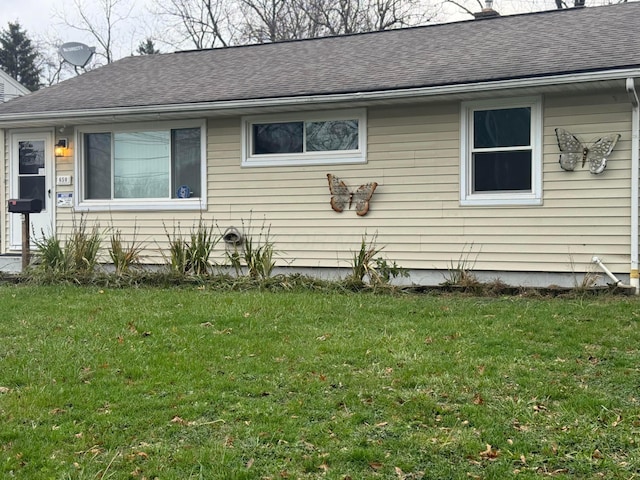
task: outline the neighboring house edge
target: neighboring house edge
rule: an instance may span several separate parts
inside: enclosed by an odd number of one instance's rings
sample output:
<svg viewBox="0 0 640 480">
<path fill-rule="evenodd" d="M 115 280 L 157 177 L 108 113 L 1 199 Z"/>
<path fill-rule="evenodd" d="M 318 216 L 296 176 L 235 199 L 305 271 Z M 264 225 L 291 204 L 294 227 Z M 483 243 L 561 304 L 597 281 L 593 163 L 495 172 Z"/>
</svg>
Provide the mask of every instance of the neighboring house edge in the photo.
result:
<svg viewBox="0 0 640 480">
<path fill-rule="evenodd" d="M 0 68 L 0 103 L 8 101 L 19 96 L 25 95 L 31 92 L 27 88 Z"/>
<path fill-rule="evenodd" d="M 204 222 L 222 233 L 230 229 L 264 242 L 267 231 L 275 247 L 278 270 L 328 277 L 344 276 L 363 240 L 376 241 L 383 257 L 410 271 L 409 284 L 434 285 L 444 282 L 454 270 L 467 269 L 481 281 L 500 281 L 516 286 L 586 286 L 616 283 L 638 289 L 639 153 L 640 32 L 633 19 L 640 15 L 640 2 L 536 13 L 347 36 L 127 58 L 0 106 L 0 145 L 4 145 L 0 190 L 4 206 L 0 215 L 0 254 L 20 253 L 20 215 L 7 213 L 8 198 L 40 197 L 46 208 L 30 218 L 35 235 L 65 235 L 79 219 L 121 232 L 125 240 L 143 242 L 145 264 L 165 264 L 170 236 Z M 211 258 L 222 262 L 230 244 L 220 241 Z M 63 139 L 66 149 L 54 151 Z"/>
</svg>

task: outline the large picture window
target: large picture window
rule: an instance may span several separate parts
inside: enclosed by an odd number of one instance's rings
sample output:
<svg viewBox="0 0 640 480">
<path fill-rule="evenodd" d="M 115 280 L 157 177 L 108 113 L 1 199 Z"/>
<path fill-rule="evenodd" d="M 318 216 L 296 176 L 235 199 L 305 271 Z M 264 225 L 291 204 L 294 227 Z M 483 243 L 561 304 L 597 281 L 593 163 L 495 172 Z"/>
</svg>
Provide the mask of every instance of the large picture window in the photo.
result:
<svg viewBox="0 0 640 480">
<path fill-rule="evenodd" d="M 541 183 L 542 168 L 541 149 L 541 111 L 539 98 L 513 100 L 472 102 L 464 103 L 462 107 L 461 170 L 461 201 L 462 205 L 521 204 L 540 204 L 542 200 Z"/>
<path fill-rule="evenodd" d="M 82 156 L 82 201 L 88 205 L 99 206 L 108 202 L 110 208 L 129 205 L 154 207 L 202 204 L 204 189 L 204 128 L 202 124 L 176 124 L 161 128 L 141 125 L 122 128 L 96 129 L 81 132 Z"/>
<path fill-rule="evenodd" d="M 365 109 L 354 110 L 268 116 L 243 118 L 243 166 L 307 165 L 311 164 L 362 163 L 366 162 L 366 120 Z"/>
</svg>

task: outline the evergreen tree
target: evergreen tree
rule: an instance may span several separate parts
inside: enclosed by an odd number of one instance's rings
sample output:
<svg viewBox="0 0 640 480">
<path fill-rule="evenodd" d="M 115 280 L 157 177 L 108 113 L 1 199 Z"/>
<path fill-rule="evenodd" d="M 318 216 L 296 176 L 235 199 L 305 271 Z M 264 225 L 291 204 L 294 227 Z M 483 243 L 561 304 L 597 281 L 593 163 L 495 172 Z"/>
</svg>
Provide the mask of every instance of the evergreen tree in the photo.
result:
<svg viewBox="0 0 640 480">
<path fill-rule="evenodd" d="M 160 53 L 160 50 L 156 48 L 152 39 L 148 38 L 147 37 L 146 41 L 141 42 L 138 47 L 137 53 L 141 55 L 156 54 Z"/>
<path fill-rule="evenodd" d="M 38 57 L 38 52 L 32 44 L 26 33 L 21 27 L 18 22 L 14 23 L 9 22 L 7 29 L 0 32 L 0 67 L 7 73 L 30 90 L 34 91 L 40 88 L 40 68 L 35 64 Z"/>
</svg>

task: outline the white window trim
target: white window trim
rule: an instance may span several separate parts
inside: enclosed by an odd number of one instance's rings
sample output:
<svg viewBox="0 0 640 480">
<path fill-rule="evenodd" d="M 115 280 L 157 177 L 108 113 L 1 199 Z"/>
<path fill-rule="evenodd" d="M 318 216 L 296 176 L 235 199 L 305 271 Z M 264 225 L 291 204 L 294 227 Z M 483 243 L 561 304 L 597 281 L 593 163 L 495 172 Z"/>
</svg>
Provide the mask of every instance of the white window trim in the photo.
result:
<svg viewBox="0 0 640 480">
<path fill-rule="evenodd" d="M 337 110 L 317 112 L 303 112 L 269 115 L 242 117 L 242 158 L 241 167 L 292 166 L 348 164 L 361 164 L 367 162 L 366 148 L 367 144 L 367 122 L 366 109 L 351 109 L 347 110 Z M 353 150 L 322 152 L 309 152 L 285 154 L 272 154 L 252 155 L 252 125 L 256 123 L 303 122 L 313 121 L 345 120 L 358 119 L 358 137 L 359 149 Z"/>
<path fill-rule="evenodd" d="M 206 144 L 207 130 L 205 120 L 195 121 L 175 121 L 93 125 L 76 128 L 75 169 L 75 209 L 79 211 L 144 211 L 167 210 L 205 210 L 207 206 L 207 157 Z M 201 128 L 201 196 L 197 198 L 180 199 L 176 198 L 113 199 L 93 200 L 84 199 L 85 188 L 84 175 L 85 162 L 84 155 L 84 133 L 112 133 L 150 131 L 164 131 L 182 128 Z"/>
<path fill-rule="evenodd" d="M 464 206 L 539 205 L 543 204 L 542 187 L 542 171 L 543 167 L 542 144 L 543 123 L 542 118 L 542 100 L 541 96 L 464 102 L 461 105 L 461 133 L 460 186 L 460 205 Z M 473 111 L 480 109 L 498 109 L 511 107 L 531 107 L 531 115 L 532 187 L 531 192 L 473 193 L 472 157 L 471 159 L 473 133 Z M 508 150 L 508 146 L 500 151 Z"/>
</svg>

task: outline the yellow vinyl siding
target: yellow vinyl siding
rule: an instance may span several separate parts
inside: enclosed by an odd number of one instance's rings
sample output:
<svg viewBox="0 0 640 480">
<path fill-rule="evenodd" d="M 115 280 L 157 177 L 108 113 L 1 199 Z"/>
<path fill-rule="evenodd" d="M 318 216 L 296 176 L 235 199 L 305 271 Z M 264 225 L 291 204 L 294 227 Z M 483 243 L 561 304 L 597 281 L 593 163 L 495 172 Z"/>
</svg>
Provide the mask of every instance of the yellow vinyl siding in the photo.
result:
<svg viewBox="0 0 640 480">
<path fill-rule="evenodd" d="M 384 256 L 406 268 L 446 270 L 468 255 L 476 270 L 588 272 L 592 255 L 601 256 L 614 271 L 627 272 L 629 263 L 630 109 L 623 91 L 608 95 L 561 95 L 544 97 L 543 186 L 543 206 L 467 207 L 459 206 L 460 144 L 460 107 L 458 102 L 367 109 L 368 142 L 368 164 L 360 165 L 241 167 L 241 124 L 239 116 L 207 120 L 207 150 L 208 208 L 206 212 L 93 212 L 86 215 L 89 222 L 98 222 L 103 231 L 119 229 L 130 242 L 135 230 L 137 240 L 146 244 L 145 261 L 161 264 L 168 250 L 167 234 L 179 230 L 186 235 L 201 218 L 221 233 L 229 226 L 248 229 L 255 235 L 268 228 L 278 254 L 277 265 L 301 267 L 347 267 L 365 232 L 370 240 L 375 234 Z M 580 166 L 573 173 L 560 170 L 554 128 L 563 127 L 587 141 L 609 133 L 622 133 L 604 174 L 596 176 Z M 369 213 L 359 218 L 353 208 L 338 214 L 331 209 L 326 173 L 337 175 L 353 190 L 365 182 L 376 181 L 379 185 L 373 196 Z M 63 234 L 72 226 L 72 209 L 58 209 L 57 230 Z M 58 174 L 73 174 L 70 164 L 58 160 Z M 222 261 L 224 245 L 219 243 L 213 259 Z"/>
</svg>

